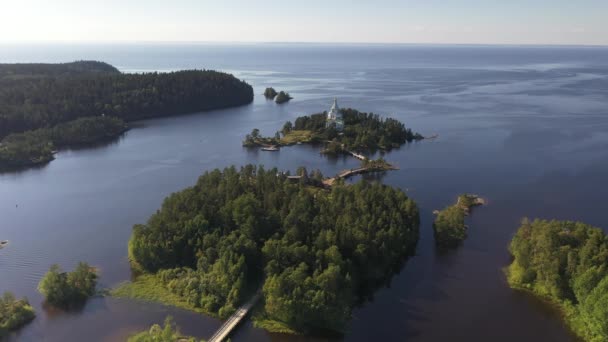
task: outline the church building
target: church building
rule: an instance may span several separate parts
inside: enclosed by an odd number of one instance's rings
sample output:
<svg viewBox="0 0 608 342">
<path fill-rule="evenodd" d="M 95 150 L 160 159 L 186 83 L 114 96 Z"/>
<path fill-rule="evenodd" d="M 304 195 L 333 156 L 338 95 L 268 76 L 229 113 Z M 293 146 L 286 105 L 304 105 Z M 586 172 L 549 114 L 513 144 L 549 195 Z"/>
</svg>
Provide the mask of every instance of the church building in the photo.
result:
<svg viewBox="0 0 608 342">
<path fill-rule="evenodd" d="M 327 114 L 326 125 L 327 128 L 328 127 L 332 124 L 336 124 L 335 125 L 336 130 L 341 131 L 344 129 L 344 123 L 343 118 L 337 103 L 337 99 L 335 97 L 334 100 L 333 104 L 331 108 Z"/>
</svg>

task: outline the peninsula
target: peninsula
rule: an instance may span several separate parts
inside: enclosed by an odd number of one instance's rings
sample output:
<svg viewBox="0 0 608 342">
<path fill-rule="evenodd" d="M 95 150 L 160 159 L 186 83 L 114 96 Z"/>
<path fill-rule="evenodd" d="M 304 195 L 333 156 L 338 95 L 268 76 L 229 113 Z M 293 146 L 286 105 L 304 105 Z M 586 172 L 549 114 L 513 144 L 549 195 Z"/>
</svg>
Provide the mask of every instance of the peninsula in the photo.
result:
<svg viewBox="0 0 608 342">
<path fill-rule="evenodd" d="M 149 73 L 127 74 L 106 63 L 93 61 L 80 61 L 61 64 L 0 64 L 0 155 L 0 170 L 44 164 L 53 159 L 52 152 L 57 149 L 77 145 L 90 144 L 117 137 L 127 129 L 126 122 L 148 118 L 174 115 L 244 105 L 253 101 L 253 90 L 251 86 L 229 74 L 208 70 L 190 70 L 165 73 Z"/>
<path fill-rule="evenodd" d="M 528 291 L 541 298 L 546 299 L 559 306 L 563 313 L 563 317 L 573 331 L 586 341 L 592 342 L 608 341 L 608 238 L 602 230 L 580 222 L 536 220 L 532 221 L 524 219 L 509 248 L 514 260 L 506 271 L 509 285 L 515 289 Z"/>
<path fill-rule="evenodd" d="M 440 211 L 433 211 L 436 216 L 433 225 L 435 241 L 438 246 L 446 248 L 450 247 L 454 247 L 460 244 L 467 236 L 467 227 L 464 222 L 465 216 L 469 214 L 472 207 L 485 204 L 485 200 L 476 195 L 464 194 L 458 197 L 457 203 L 446 208 Z"/>
<path fill-rule="evenodd" d="M 298 173 L 306 176 L 294 181 L 290 176 L 277 170 L 248 165 L 239 170 L 233 167 L 204 173 L 195 185 L 166 198 L 161 209 L 144 224 L 135 226 L 129 244 L 129 256 L 133 267 L 143 274 L 133 282 L 125 284 L 114 291 L 114 295 L 157 300 L 226 318 L 256 293 L 261 292 L 260 307 L 254 314 L 255 325 L 269 330 L 313 334 L 331 332 L 343 332 L 350 318 L 353 307 L 391 277 L 407 256 L 413 254 L 418 238 L 419 215 L 417 205 L 401 191 L 381 184 L 362 181 L 353 185 L 336 184 L 329 189 L 322 186 L 323 175 L 317 171 L 310 175 L 302 168 Z"/>
</svg>

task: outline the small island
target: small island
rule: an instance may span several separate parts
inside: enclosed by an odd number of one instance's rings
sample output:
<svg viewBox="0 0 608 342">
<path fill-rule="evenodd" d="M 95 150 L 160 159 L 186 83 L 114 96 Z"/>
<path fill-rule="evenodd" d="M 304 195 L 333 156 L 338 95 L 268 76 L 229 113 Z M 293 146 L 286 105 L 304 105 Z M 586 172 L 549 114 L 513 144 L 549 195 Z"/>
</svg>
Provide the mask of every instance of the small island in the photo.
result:
<svg viewBox="0 0 608 342">
<path fill-rule="evenodd" d="M 6 337 L 9 333 L 17 330 L 31 321 L 35 318 L 35 313 L 33 308 L 29 303 L 27 299 L 16 299 L 14 295 L 9 292 L 5 292 L 0 299 L 0 339 Z"/>
<path fill-rule="evenodd" d="M 168 116 L 243 105 L 253 102 L 253 90 L 251 86 L 229 74 L 208 70 L 190 70 L 166 73 L 125 74 L 107 63 L 91 61 L 81 61 L 72 63 L 54 64 L 0 64 L 0 163 L 0 171 L 46 164 L 53 159 L 53 152 L 57 149 L 97 143 L 118 137 L 127 129 L 125 122 L 155 117 Z"/>
<path fill-rule="evenodd" d="M 526 291 L 554 303 L 562 310 L 564 319 L 573 331 L 584 340 L 590 342 L 608 341 L 608 237 L 601 229 L 579 222 L 538 220 L 530 221 L 525 218 L 511 242 L 509 249 L 513 257 L 513 261 L 506 271 L 508 283 L 512 288 Z"/>
<path fill-rule="evenodd" d="M 457 203 L 446 208 L 440 211 L 433 211 L 436 216 L 433 225 L 435 241 L 438 246 L 444 248 L 448 248 L 457 246 L 467 238 L 467 227 L 464 222 L 465 216 L 469 214 L 472 207 L 485 204 L 485 200 L 476 195 L 464 194 L 458 197 Z"/>
<path fill-rule="evenodd" d="M 94 269 L 87 264 L 80 262 L 73 272 L 65 272 L 57 265 L 52 265 L 50 269 L 41 280 L 38 286 L 39 292 L 44 295 L 46 303 L 61 309 L 69 309 L 81 307 L 88 299 L 96 293 L 97 275 Z"/>
<path fill-rule="evenodd" d="M 419 216 L 416 204 L 401 191 L 378 183 L 361 181 L 350 186 L 337 181 L 329 190 L 322 185 L 322 173 L 315 171 L 309 175 L 303 167 L 298 170 L 296 178 L 278 170 L 248 165 L 239 170 L 233 167 L 204 173 L 195 185 L 166 198 L 161 209 L 144 224 L 135 226 L 129 244 L 129 256 L 133 268 L 142 274 L 133 282 L 124 284 L 113 291 L 114 295 L 158 301 L 225 318 L 258 293 L 262 293 L 259 306 L 253 313 L 254 325 L 273 331 L 310 334 L 341 333 L 349 322 L 353 308 L 392 276 L 406 258 L 414 252 L 418 237 Z"/>
<path fill-rule="evenodd" d="M 352 109 L 342 109 L 338 107 L 336 98 L 329 112 L 299 117 L 293 123 L 289 121 L 285 123 L 281 131 L 276 133 L 273 137 L 261 137 L 259 130 L 255 129 L 244 138 L 243 146 L 252 147 L 286 146 L 304 143 L 313 143 L 326 144 L 322 152 L 329 155 L 336 155 L 340 154 L 357 155 L 362 152 L 387 151 L 401 146 L 407 143 L 424 139 L 422 135 L 414 132 L 399 121 L 391 118 L 384 119 L 374 113 L 365 113 Z"/>
<path fill-rule="evenodd" d="M 172 318 L 170 316 L 165 319 L 163 328 L 157 324 L 152 325 L 149 330 L 138 333 L 128 338 L 127 342 L 197 342 L 197 338 L 182 335 Z M 200 340 L 200 342 L 205 342 L 205 340 Z"/>
<path fill-rule="evenodd" d="M 275 102 L 278 104 L 282 104 L 290 101 L 294 97 L 291 97 L 289 93 L 282 91 L 281 91 L 276 95 Z"/>
<path fill-rule="evenodd" d="M 265 89 L 264 94 L 265 98 L 269 100 L 274 100 L 275 98 L 278 94 L 274 88 L 270 87 Z"/>
</svg>

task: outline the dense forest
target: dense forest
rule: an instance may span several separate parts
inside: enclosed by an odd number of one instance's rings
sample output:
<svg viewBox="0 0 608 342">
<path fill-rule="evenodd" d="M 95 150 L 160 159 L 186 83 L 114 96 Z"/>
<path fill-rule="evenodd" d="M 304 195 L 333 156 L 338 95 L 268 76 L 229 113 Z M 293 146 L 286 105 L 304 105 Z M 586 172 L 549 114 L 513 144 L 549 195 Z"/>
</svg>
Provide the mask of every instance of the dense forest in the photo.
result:
<svg viewBox="0 0 608 342">
<path fill-rule="evenodd" d="M 407 256 L 413 253 L 418 237 L 419 214 L 416 204 L 401 191 L 378 183 L 361 182 L 347 186 L 339 182 L 328 191 L 316 186 L 322 176 L 318 171 L 297 180 L 287 178 L 289 174 L 248 165 L 238 170 L 234 167 L 207 172 L 200 177 L 196 185 L 167 197 L 160 210 L 143 225 L 135 225 L 129 244 L 129 256 L 135 268 L 148 273 L 156 273 L 159 280 L 168 289 L 184 298 L 194 306 L 226 318 L 254 292 L 261 287 L 263 292 L 263 312 L 260 316 L 264 322 L 288 327 L 299 332 L 343 331 L 350 317 L 353 306 L 387 281 Z M 309 174 L 302 168 L 298 174 Z"/>
<path fill-rule="evenodd" d="M 538 295 L 559 304 L 564 311 L 566 319 L 575 332 L 587 341 L 599 342 L 608 340 L 608 238 L 602 230 L 579 222 L 535 220 L 531 222 L 525 218 L 510 245 L 510 251 L 514 259 L 508 270 L 508 280 L 511 287 L 529 290 Z"/>
<path fill-rule="evenodd" d="M 0 299 L 0 339 L 1 339 L 11 332 L 16 330 L 33 320 L 35 318 L 35 314 L 34 310 L 26 299 L 16 299 L 14 295 L 9 292 L 5 292 Z"/>
<path fill-rule="evenodd" d="M 73 272 L 65 272 L 57 265 L 52 265 L 50 269 L 41 280 L 38 286 L 38 290 L 43 294 L 47 303 L 60 308 L 67 309 L 78 307 L 84 304 L 88 298 L 96 294 L 97 274 L 88 264 L 80 262 Z"/>
<path fill-rule="evenodd" d="M 53 154 L 54 150 L 66 147 L 72 147 L 106 141 L 117 137 L 127 129 L 127 125 L 120 119 L 100 116 L 81 118 L 48 128 L 42 128 L 24 132 L 10 134 L 0 141 L 0 170 L 10 169 L 41 164 L 48 162 L 54 158 Z"/>
<path fill-rule="evenodd" d="M 12 133 L 48 127 L 83 117 L 106 115 L 127 121 L 242 105 L 249 103 L 253 100 L 253 91 L 251 86 L 229 74 L 208 70 L 192 70 L 164 73 L 123 74 L 110 65 L 104 63 L 83 61 L 63 64 L 0 64 L 0 138 Z"/>
<path fill-rule="evenodd" d="M 128 338 L 127 342 L 196 342 L 197 340 L 192 337 L 187 337 L 182 335 L 171 317 L 167 317 L 162 328 L 159 324 L 154 324 L 149 330 L 141 332 L 135 335 Z M 204 342 L 204 340 L 200 340 L 200 342 Z"/>
<path fill-rule="evenodd" d="M 360 112 L 354 109 L 342 109 L 344 124 L 344 132 L 337 131 L 333 125 L 327 127 L 326 114 L 322 113 L 298 117 L 293 123 L 289 121 L 285 123 L 281 131 L 273 137 L 263 137 L 259 135 L 259 130 L 255 130 L 246 136 L 242 145 L 246 146 L 267 145 L 290 145 L 298 142 L 309 143 L 315 143 L 328 142 L 324 153 L 333 154 L 341 153 L 346 149 L 361 152 L 365 151 L 388 150 L 416 140 L 420 140 L 424 137 L 414 132 L 398 120 L 390 118 L 385 119 L 376 114 Z"/>
</svg>

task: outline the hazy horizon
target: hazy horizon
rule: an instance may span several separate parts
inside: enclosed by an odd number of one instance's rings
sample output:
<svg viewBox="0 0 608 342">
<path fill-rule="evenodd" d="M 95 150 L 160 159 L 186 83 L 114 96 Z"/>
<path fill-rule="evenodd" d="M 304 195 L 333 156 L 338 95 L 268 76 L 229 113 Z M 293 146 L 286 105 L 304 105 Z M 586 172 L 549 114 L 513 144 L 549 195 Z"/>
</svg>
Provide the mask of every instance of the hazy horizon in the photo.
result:
<svg viewBox="0 0 608 342">
<path fill-rule="evenodd" d="M 92 2 L 72 0 L 58 0 L 51 3 L 41 0 L 6 1 L 0 13 L 0 43 L 251 43 L 411 44 L 488 45 L 571 45 L 608 46 L 608 26 L 603 22 L 608 12 L 608 1 L 589 0 L 574 2 L 565 0 L 509 1 L 487 0 L 482 3 L 472 0 L 458 0 L 450 1 L 382 0 L 374 2 L 337 0 L 329 3 L 313 0 L 302 3 L 288 3 L 272 0 L 259 4 L 244 0 L 229 0 L 218 3 L 209 1 L 177 0 L 170 4 L 149 2 L 144 0 Z"/>
</svg>

